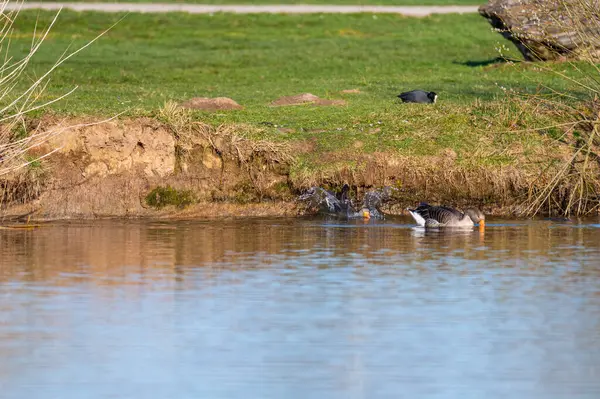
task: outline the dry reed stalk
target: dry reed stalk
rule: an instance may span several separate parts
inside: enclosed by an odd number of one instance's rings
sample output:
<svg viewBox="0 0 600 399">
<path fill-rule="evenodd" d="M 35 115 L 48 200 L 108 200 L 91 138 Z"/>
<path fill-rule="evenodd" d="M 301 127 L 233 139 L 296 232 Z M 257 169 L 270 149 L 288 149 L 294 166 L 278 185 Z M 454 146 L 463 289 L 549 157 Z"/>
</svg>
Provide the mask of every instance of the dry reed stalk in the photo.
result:
<svg viewBox="0 0 600 399">
<path fill-rule="evenodd" d="M 571 156 L 561 165 L 554 165 L 555 160 L 549 161 L 538 177 L 530 185 L 529 194 L 523 205 L 523 215 L 532 216 L 542 212 L 581 216 L 597 211 L 600 207 L 600 137 L 600 106 L 597 101 L 600 96 L 600 54 L 597 47 L 586 46 L 582 43 L 600 43 L 600 0 L 549 0 L 534 2 L 537 6 L 536 13 L 550 19 L 538 22 L 536 35 L 550 37 L 557 32 L 570 32 L 564 37 L 565 43 L 581 43 L 576 47 L 561 46 L 560 42 L 554 46 L 556 53 L 564 56 L 564 61 L 575 74 L 568 74 L 553 67 L 553 63 L 536 63 L 536 67 L 541 71 L 557 75 L 561 79 L 585 93 L 583 98 L 572 93 L 555 89 L 540 81 L 539 86 L 549 94 L 523 95 L 507 92 L 514 103 L 525 101 L 530 108 L 543 103 L 546 108 L 551 108 L 560 122 L 550 126 L 536 129 L 526 128 L 520 131 L 545 131 L 551 128 L 560 128 L 564 133 L 556 140 L 571 149 Z M 527 39 L 525 35 L 522 45 L 527 47 Z M 529 48 L 533 53 L 536 49 Z"/>
<path fill-rule="evenodd" d="M 47 27 L 41 28 L 36 24 L 32 33 L 32 41 L 28 52 L 25 56 L 18 58 L 11 56 L 11 38 L 14 32 L 14 26 L 24 0 L 0 0 L 0 162 L 0 186 L 3 190 L 0 194 L 0 205 L 11 200 L 11 192 L 19 192 L 23 184 L 23 177 L 14 175 L 21 172 L 31 165 L 49 156 L 60 149 L 43 146 L 51 139 L 70 129 L 83 126 L 65 126 L 52 129 L 37 129 L 30 131 L 24 126 L 24 131 L 20 136 L 14 132 L 20 125 L 24 125 L 26 116 L 33 111 L 42 109 L 72 94 L 78 88 L 76 87 L 51 100 L 41 100 L 48 84 L 51 74 L 65 62 L 88 47 L 110 30 L 112 26 L 81 47 L 73 51 L 67 51 L 59 56 L 54 64 L 32 82 L 26 85 L 22 82 L 31 78 L 25 74 L 32 59 L 39 50 L 57 21 L 61 11 L 56 12 Z M 87 124 L 88 125 L 103 123 L 103 121 Z M 32 182 L 36 188 L 39 182 Z M 18 187 L 10 187 L 14 182 Z"/>
</svg>

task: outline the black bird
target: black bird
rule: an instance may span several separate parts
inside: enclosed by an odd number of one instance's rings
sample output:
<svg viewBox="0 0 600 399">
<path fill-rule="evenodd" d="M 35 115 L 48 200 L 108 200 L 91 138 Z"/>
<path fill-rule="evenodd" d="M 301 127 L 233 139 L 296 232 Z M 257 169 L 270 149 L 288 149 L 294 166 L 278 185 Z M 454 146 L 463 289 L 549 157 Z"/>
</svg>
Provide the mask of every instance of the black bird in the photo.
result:
<svg viewBox="0 0 600 399">
<path fill-rule="evenodd" d="M 428 92 L 421 90 L 411 90 L 413 91 L 404 92 L 397 96 L 404 102 L 407 103 L 435 103 L 438 97 L 435 92 Z"/>
</svg>

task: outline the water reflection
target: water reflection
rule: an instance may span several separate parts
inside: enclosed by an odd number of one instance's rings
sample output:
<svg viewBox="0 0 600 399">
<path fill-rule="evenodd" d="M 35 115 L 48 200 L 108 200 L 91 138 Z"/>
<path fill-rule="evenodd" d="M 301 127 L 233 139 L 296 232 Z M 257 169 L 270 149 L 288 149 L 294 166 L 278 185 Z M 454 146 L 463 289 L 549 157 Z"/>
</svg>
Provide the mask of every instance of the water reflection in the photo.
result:
<svg viewBox="0 0 600 399">
<path fill-rule="evenodd" d="M 92 225 L 83 223 L 52 225 L 36 231 L 0 231 L 0 255 L 3 267 L 0 271 L 0 280 L 51 281 L 58 278 L 62 282 L 68 281 L 69 273 L 76 281 L 78 274 L 91 275 L 105 282 L 125 279 L 130 273 L 152 274 L 156 277 L 181 274 L 185 266 L 204 266 L 232 268 L 268 267 L 278 263 L 282 257 L 292 261 L 309 257 L 311 261 L 326 260 L 325 266 L 344 265 L 359 257 L 363 262 L 388 264 L 392 258 L 400 262 L 445 262 L 450 257 L 496 263 L 506 267 L 526 264 L 530 266 L 557 263 L 579 264 L 598 251 L 597 229 L 591 225 L 578 228 L 543 221 L 527 223 L 492 223 L 483 234 L 475 229 L 429 230 L 393 221 L 363 225 L 359 222 L 343 224 L 323 224 L 313 220 L 276 219 L 269 220 L 190 222 L 169 223 L 117 222 L 96 222 Z M 385 257 L 380 253 L 382 249 L 386 251 Z"/>
<path fill-rule="evenodd" d="M 290 398 L 325 397 L 329 398 L 428 397 L 519 398 L 600 397 L 600 255 L 599 224 L 541 220 L 536 222 L 491 220 L 486 230 L 434 231 L 414 227 L 408 219 L 399 218 L 380 222 L 343 222 L 319 219 L 259 219 L 171 222 L 105 222 L 53 224 L 36 231 L 0 231 L 0 375 L 2 398 L 81 398 L 135 397 Z"/>
</svg>

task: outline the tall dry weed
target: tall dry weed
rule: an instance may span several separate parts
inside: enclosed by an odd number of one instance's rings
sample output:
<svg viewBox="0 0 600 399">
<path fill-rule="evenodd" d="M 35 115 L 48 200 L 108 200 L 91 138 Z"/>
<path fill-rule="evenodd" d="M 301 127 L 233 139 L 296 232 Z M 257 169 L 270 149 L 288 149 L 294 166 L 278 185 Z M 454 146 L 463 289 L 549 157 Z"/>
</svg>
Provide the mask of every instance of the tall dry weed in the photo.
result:
<svg viewBox="0 0 600 399">
<path fill-rule="evenodd" d="M 34 193 L 39 192 L 40 178 L 43 174 L 38 172 L 32 173 L 28 169 L 33 165 L 39 169 L 40 161 L 60 149 L 56 148 L 48 149 L 44 144 L 54 137 L 73 127 L 68 126 L 52 129 L 29 129 L 26 122 L 28 115 L 32 112 L 46 107 L 72 94 L 78 87 L 74 87 L 59 96 L 50 100 L 45 100 L 43 96 L 52 73 L 66 61 L 88 47 L 107 32 L 110 28 L 103 32 L 86 44 L 76 50 L 59 55 L 54 65 L 32 81 L 27 69 L 57 21 L 60 14 L 60 9 L 45 27 L 35 25 L 29 50 L 24 56 L 15 57 L 11 51 L 11 42 L 15 29 L 15 23 L 18 19 L 23 0 L 0 0 L 0 205 L 19 199 L 30 198 Z"/>
<path fill-rule="evenodd" d="M 539 109 L 540 103 L 546 111 L 555 113 L 556 124 L 542 130 L 559 129 L 563 133 L 554 139 L 570 149 L 570 154 L 561 165 L 556 165 L 554 160 L 550 161 L 537 178 L 531 184 L 528 197 L 524 200 L 523 215 L 531 216 L 541 213 L 584 216 L 600 210 L 600 0 L 535 0 L 527 3 L 536 7 L 529 21 L 531 36 L 523 35 L 521 44 L 534 53 L 540 49 L 530 45 L 533 35 L 538 43 L 542 37 L 553 38 L 544 51 L 556 51 L 554 59 L 561 59 L 570 71 L 565 73 L 565 68 L 557 68 L 554 62 L 536 62 L 536 69 L 546 74 L 555 74 L 573 90 L 561 90 L 547 84 L 541 74 L 538 83 L 543 92 L 533 95 L 526 95 L 509 92 L 515 102 L 527 102 L 531 109 Z"/>
</svg>

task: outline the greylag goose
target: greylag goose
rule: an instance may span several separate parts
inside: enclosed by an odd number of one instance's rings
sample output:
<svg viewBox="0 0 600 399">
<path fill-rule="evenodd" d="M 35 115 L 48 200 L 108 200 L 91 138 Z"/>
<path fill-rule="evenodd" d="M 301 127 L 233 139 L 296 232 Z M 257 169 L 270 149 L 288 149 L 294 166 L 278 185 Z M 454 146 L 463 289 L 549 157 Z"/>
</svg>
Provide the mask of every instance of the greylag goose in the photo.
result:
<svg viewBox="0 0 600 399">
<path fill-rule="evenodd" d="M 463 213 L 453 208 L 442 206 L 432 206 L 426 203 L 421 203 L 416 209 L 408 209 L 411 215 L 419 226 L 430 227 L 472 227 L 477 223 L 482 229 L 485 225 L 485 215 L 477 208 L 467 208 Z"/>
<path fill-rule="evenodd" d="M 367 192 L 360 207 L 355 207 L 348 195 L 350 188 L 346 183 L 343 187 L 339 198 L 331 192 L 320 187 L 312 187 L 303 194 L 297 198 L 307 203 L 309 207 L 315 208 L 320 212 L 329 215 L 348 218 L 361 218 L 368 219 L 372 218 L 383 219 L 384 216 L 380 208 L 386 202 L 392 199 L 392 194 L 396 189 L 392 187 L 386 187 L 379 189 L 375 189 Z"/>
<path fill-rule="evenodd" d="M 392 200 L 394 193 L 398 191 L 396 187 L 385 186 L 385 187 L 368 191 L 365 195 L 363 199 L 362 209 L 368 210 L 371 217 L 380 219 L 384 219 L 384 215 L 381 209 L 382 205 Z"/>
</svg>

